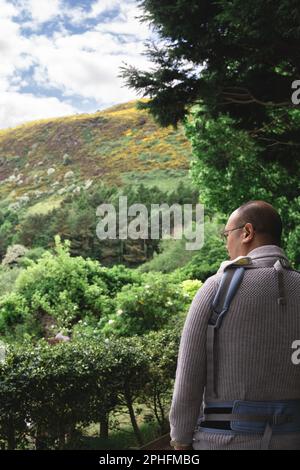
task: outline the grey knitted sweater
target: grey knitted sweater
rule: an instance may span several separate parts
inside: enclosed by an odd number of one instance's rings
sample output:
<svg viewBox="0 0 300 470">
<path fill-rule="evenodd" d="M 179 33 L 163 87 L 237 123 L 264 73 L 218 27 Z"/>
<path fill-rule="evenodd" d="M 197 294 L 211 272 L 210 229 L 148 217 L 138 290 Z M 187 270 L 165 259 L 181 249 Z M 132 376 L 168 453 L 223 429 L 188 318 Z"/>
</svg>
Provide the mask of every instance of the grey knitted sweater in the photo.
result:
<svg viewBox="0 0 300 470">
<path fill-rule="evenodd" d="M 284 270 L 284 283 L 287 305 L 278 304 L 278 282 L 276 270 L 271 267 L 264 267 L 247 271 L 218 332 L 215 358 L 216 362 L 215 377 L 218 401 L 249 400 L 281 400 L 300 399 L 300 365 L 293 364 L 292 359 L 293 350 L 292 345 L 295 340 L 300 340 L 300 274 L 294 271 Z M 209 432 L 195 429 L 200 412 L 206 381 L 206 338 L 207 326 L 211 313 L 211 305 L 224 269 L 228 262 L 223 262 L 217 274 L 207 279 L 192 301 L 185 323 L 181 338 L 172 403 L 169 415 L 171 430 L 171 438 L 185 444 L 193 444 L 193 449 L 252 449 L 259 448 L 260 436 L 255 434 L 242 435 L 230 431 L 226 434 L 217 431 Z M 251 251 L 247 256 L 252 257 L 253 264 L 265 262 L 274 264 L 279 257 L 286 259 L 284 252 L 276 245 L 265 245 Z M 291 433 L 287 435 L 273 435 L 270 448 L 300 448 L 300 433 Z"/>
</svg>

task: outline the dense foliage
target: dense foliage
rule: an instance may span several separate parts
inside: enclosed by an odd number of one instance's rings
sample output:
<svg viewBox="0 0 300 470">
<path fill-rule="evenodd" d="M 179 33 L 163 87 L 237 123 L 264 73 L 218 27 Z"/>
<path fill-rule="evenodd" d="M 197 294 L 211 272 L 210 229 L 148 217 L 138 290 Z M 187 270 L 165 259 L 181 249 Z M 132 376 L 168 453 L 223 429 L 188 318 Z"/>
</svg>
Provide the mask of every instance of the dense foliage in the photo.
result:
<svg viewBox="0 0 300 470">
<path fill-rule="evenodd" d="M 193 297 L 203 283 L 196 280 L 188 280 L 180 270 L 169 274 L 155 273 L 141 273 L 118 264 L 110 268 L 101 265 L 98 261 L 87 258 L 71 256 L 69 241 L 62 242 L 57 235 L 54 253 L 46 251 L 36 259 L 24 258 L 21 265 L 12 269 L 2 267 L 1 278 L 8 279 L 8 273 L 14 273 L 10 288 L 0 296 L 0 336 L 6 348 L 6 357 L 0 364 L 0 444 L 7 449 L 22 448 L 49 449 L 80 447 L 80 430 L 92 423 L 100 422 L 101 435 L 107 435 L 110 414 L 126 409 L 138 444 L 142 445 L 143 439 L 137 420 L 139 406 L 148 406 L 148 418 L 156 422 L 161 434 L 168 430 L 168 414 L 176 368 L 179 339 L 187 311 Z M 68 334 L 71 340 L 60 345 L 52 341 L 57 333 Z"/>
<path fill-rule="evenodd" d="M 99 421 L 100 417 L 123 406 L 127 407 L 138 442 L 142 443 L 142 438 L 137 424 L 133 406 L 138 396 L 152 407 L 161 426 L 166 424 L 167 403 L 164 398 L 174 378 L 179 335 L 174 329 L 154 337 L 125 339 L 119 340 L 115 338 L 105 342 L 97 340 L 79 341 L 54 346 L 50 346 L 43 340 L 36 345 L 26 344 L 8 347 L 5 363 L 0 363 L 0 443 L 6 449 L 23 448 L 50 449 L 71 447 L 75 445 L 76 427 Z M 164 350 L 163 360 L 157 357 L 157 350 Z"/>
<path fill-rule="evenodd" d="M 159 240 L 151 239 L 141 240 L 98 240 L 96 232 L 96 228 L 100 219 L 96 216 L 96 209 L 101 203 L 111 204 L 116 208 L 117 218 L 119 213 L 119 196 L 127 196 L 128 206 L 135 203 L 144 204 L 148 211 L 150 221 L 152 204 L 166 204 L 170 206 L 174 203 L 181 204 L 196 204 L 198 200 L 198 191 L 192 186 L 181 184 L 169 191 L 161 191 L 158 187 L 148 188 L 142 184 L 130 184 L 121 188 L 99 184 L 89 191 L 66 197 L 60 206 L 44 214 L 25 214 L 7 209 L 0 211 L 0 258 L 12 263 L 11 257 L 7 251 L 14 244 L 20 244 L 31 250 L 35 250 L 33 254 L 28 253 L 26 257 L 33 257 L 38 254 L 37 250 L 53 248 L 55 235 L 59 235 L 61 239 L 70 241 L 70 251 L 73 256 L 78 255 L 97 259 L 107 266 L 119 263 L 129 266 L 137 266 L 152 258 L 153 253 L 160 251 Z"/>
<path fill-rule="evenodd" d="M 6 348 L 6 356 L 0 363 L 0 447 L 7 449 L 61 449 L 79 446 L 78 433 L 92 423 L 100 423 L 100 437 L 108 434 L 111 415 L 126 410 L 139 445 L 144 442 L 137 416 L 145 405 L 162 433 L 168 430 L 168 414 L 175 375 L 180 334 L 191 301 L 207 278 L 215 273 L 227 254 L 218 234 L 221 225 L 235 208 L 249 199 L 263 199 L 272 203 L 281 214 L 284 224 L 284 247 L 295 266 L 300 268 L 299 163 L 300 110 L 291 102 L 292 81 L 300 78 L 299 58 L 300 20 L 297 0 L 210 1 L 206 0 L 140 0 L 145 19 L 155 28 L 160 45 L 149 44 L 148 53 L 154 67 L 146 73 L 129 66 L 122 72 L 128 85 L 151 98 L 141 103 L 164 126 L 183 122 L 193 150 L 191 169 L 193 185 L 181 184 L 175 188 L 168 187 L 167 175 L 154 186 L 130 184 L 122 188 L 100 184 L 87 191 L 79 187 L 66 194 L 59 204 L 44 213 L 9 208 L 3 204 L 0 209 L 0 336 Z M 145 204 L 150 213 L 150 204 L 205 203 L 205 246 L 197 252 L 186 252 L 183 240 L 124 240 L 100 241 L 96 238 L 96 207 L 104 202 L 117 206 L 120 195 L 127 195 L 129 205 L 136 202 Z M 95 151 L 96 129 L 79 126 L 90 155 L 98 161 L 100 147 L 103 167 L 113 180 L 119 171 L 127 171 L 127 182 L 136 183 L 136 172 L 128 172 L 128 162 L 142 173 L 156 155 L 157 169 L 176 171 L 182 166 L 189 145 L 171 130 L 158 129 L 143 116 L 137 121 L 138 111 L 129 108 L 136 124 L 134 130 L 118 118 L 120 110 L 111 111 L 110 117 L 118 134 L 117 142 L 105 142 L 108 119 L 101 115 L 96 122 L 102 132 Z M 61 177 L 73 164 L 73 157 L 65 153 L 57 173 Z M 23 158 L 41 159 L 31 141 Z M 58 333 L 68 335 L 70 340 L 58 345 L 54 338 Z M 61 130 L 62 139 L 70 138 L 70 128 Z M 52 184 L 48 173 L 42 177 L 41 184 Z M 128 153 L 126 162 L 118 154 L 123 147 Z M 49 143 L 56 130 L 49 126 Z M 52 157 L 40 163 L 48 168 Z M 8 164 L 22 160 L 16 155 Z M 181 152 L 172 151 L 175 143 Z"/>
<path fill-rule="evenodd" d="M 185 122 L 187 133 L 193 147 L 194 159 L 192 169 L 193 179 L 199 189 L 201 201 L 212 210 L 228 215 L 241 204 L 252 199 L 263 199 L 273 204 L 282 215 L 285 229 L 284 238 L 284 247 L 296 267 L 300 267 L 299 234 L 299 145 L 300 111 L 298 106 L 292 102 L 293 82 L 300 77 L 298 45 L 300 37 L 300 18 L 297 0 L 273 1 L 255 0 L 251 2 L 240 0 L 210 2 L 206 0 L 181 0 L 161 2 L 157 0 L 142 0 L 140 4 L 144 12 L 143 19 L 150 22 L 156 31 L 159 45 L 149 44 L 148 53 L 153 65 L 152 71 L 141 71 L 129 66 L 122 71 L 128 85 L 151 99 L 147 102 L 140 105 L 149 110 L 162 125 L 176 124 L 180 121 Z"/>
<path fill-rule="evenodd" d="M 153 64 L 152 71 L 139 71 L 132 67 L 127 67 L 124 74 L 129 85 L 151 97 L 150 102 L 143 103 L 143 107 L 150 110 L 163 124 L 176 123 L 184 118 L 190 105 L 200 101 L 208 107 L 210 115 L 230 113 L 233 118 L 241 119 L 243 128 L 257 132 L 260 137 L 269 138 L 271 142 L 276 142 L 277 136 L 281 135 L 280 141 L 299 143 L 295 114 L 288 113 L 292 106 L 291 97 L 293 80 L 299 79 L 300 73 L 298 52 L 300 15 L 297 0 L 268 0 L 263 2 L 255 0 L 250 3 L 243 0 L 221 0 L 214 2 L 207 0 L 141 0 L 142 18 L 151 24 L 157 34 L 157 44 L 149 43 L 148 54 Z M 296 148 L 291 147 L 288 149 L 296 154 Z"/>
</svg>

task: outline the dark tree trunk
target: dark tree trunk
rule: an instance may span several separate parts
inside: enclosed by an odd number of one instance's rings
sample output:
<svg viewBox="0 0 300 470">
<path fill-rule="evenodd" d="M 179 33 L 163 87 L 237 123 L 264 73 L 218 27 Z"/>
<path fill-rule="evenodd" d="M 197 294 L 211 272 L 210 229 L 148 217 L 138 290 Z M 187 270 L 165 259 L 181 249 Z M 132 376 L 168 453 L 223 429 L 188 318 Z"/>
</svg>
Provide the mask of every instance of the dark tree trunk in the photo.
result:
<svg viewBox="0 0 300 470">
<path fill-rule="evenodd" d="M 105 413 L 107 414 L 100 414 L 100 438 L 103 439 L 108 439 L 109 437 L 109 413 Z"/>
<path fill-rule="evenodd" d="M 58 435 L 58 446 L 59 450 L 63 450 L 65 446 L 65 426 L 63 424 L 59 424 Z"/>
<path fill-rule="evenodd" d="M 8 434 L 7 436 L 8 450 L 15 450 L 16 445 L 15 436 L 15 430 L 13 418 L 12 416 L 9 416 L 8 421 Z"/>
<path fill-rule="evenodd" d="M 47 449 L 46 440 L 47 435 L 43 429 L 44 428 L 40 425 L 37 425 L 36 435 L 35 442 L 35 446 L 36 450 L 43 450 Z"/>
<path fill-rule="evenodd" d="M 68 426 L 66 440 L 68 445 L 71 446 L 73 445 L 75 440 L 77 436 L 76 431 L 76 425 L 77 424 L 73 423 Z"/>
<path fill-rule="evenodd" d="M 141 432 L 137 424 L 137 423 L 133 408 L 133 404 L 132 399 L 128 390 L 125 389 L 125 394 L 126 404 L 128 408 L 132 425 L 138 444 L 141 446 L 143 445 L 143 440 Z"/>
</svg>

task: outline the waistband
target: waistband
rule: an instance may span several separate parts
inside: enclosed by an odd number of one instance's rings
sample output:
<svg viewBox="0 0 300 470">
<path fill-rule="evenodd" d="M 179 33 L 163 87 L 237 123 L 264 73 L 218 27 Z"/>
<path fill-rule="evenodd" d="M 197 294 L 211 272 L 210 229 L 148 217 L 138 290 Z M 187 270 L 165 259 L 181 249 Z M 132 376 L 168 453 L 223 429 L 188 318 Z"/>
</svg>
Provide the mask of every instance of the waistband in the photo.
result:
<svg viewBox="0 0 300 470">
<path fill-rule="evenodd" d="M 199 427 L 206 427 L 220 429 L 229 429 L 241 433 L 264 433 L 265 429 L 267 425 L 272 428 L 272 432 L 277 433 L 296 432 L 300 432 L 300 400 L 261 401 L 250 401 L 236 400 L 231 402 L 209 402 L 205 404 L 204 412 L 198 423 Z"/>
</svg>

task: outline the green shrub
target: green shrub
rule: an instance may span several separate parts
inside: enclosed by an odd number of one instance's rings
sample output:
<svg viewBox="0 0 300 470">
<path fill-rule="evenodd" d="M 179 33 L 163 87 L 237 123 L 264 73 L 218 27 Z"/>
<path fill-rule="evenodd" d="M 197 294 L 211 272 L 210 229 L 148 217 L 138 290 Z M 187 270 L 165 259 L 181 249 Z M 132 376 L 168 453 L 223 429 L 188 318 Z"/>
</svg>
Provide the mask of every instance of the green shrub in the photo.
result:
<svg viewBox="0 0 300 470">
<path fill-rule="evenodd" d="M 221 239 L 219 233 L 222 225 L 215 222 L 205 224 L 204 239 L 204 245 L 181 270 L 183 276 L 187 279 L 198 279 L 204 282 L 207 278 L 216 273 L 222 261 L 228 259 L 228 254 L 224 243 Z"/>
<path fill-rule="evenodd" d="M 12 268 L 8 267 L 0 266 L 0 297 L 11 292 L 15 287 L 15 282 L 21 271 L 20 267 L 14 267 Z"/>
<path fill-rule="evenodd" d="M 181 284 L 182 289 L 184 293 L 189 301 L 192 301 L 196 294 L 203 284 L 201 281 L 194 279 L 195 280 L 191 280 L 187 279 L 189 280 L 184 280 Z"/>
<path fill-rule="evenodd" d="M 63 246 L 57 237 L 56 244 L 56 253 L 52 254 L 47 251 L 38 262 L 30 266 L 20 274 L 16 284 L 16 291 L 21 294 L 26 301 L 31 314 L 35 316 L 50 315 L 56 322 L 59 328 L 69 328 L 80 319 L 87 315 L 94 316 L 99 319 L 104 310 L 105 302 L 101 301 L 106 299 L 108 291 L 107 287 L 102 278 L 103 276 L 101 268 L 98 262 L 90 260 L 86 260 L 80 257 L 71 257 L 68 251 L 68 245 L 66 241 Z"/>
<path fill-rule="evenodd" d="M 176 269 L 184 266 L 194 258 L 195 252 L 190 250 L 186 250 L 185 246 L 186 242 L 184 239 L 180 240 L 170 239 L 172 240 L 162 240 L 159 245 L 160 253 L 155 253 L 153 259 L 145 263 L 138 268 L 139 272 L 150 272 L 152 271 L 166 273 L 170 273 Z"/>
<path fill-rule="evenodd" d="M 147 356 L 138 338 L 106 341 L 78 341 L 51 346 L 41 340 L 36 346 L 28 345 L 8 347 L 5 363 L 0 363 L 0 440 L 4 440 L 6 448 L 19 448 L 31 446 L 38 448 L 63 448 L 66 444 L 66 437 L 71 435 L 77 424 L 86 424 L 99 421 L 100 416 L 104 416 L 118 406 L 126 406 L 135 426 L 133 403 L 149 379 Z M 135 430 L 139 438 L 138 429 Z"/>
<path fill-rule="evenodd" d="M 26 322 L 26 320 L 29 315 L 29 311 L 27 303 L 23 296 L 21 294 L 14 292 L 5 295 L 0 298 L 0 335 L 7 336 L 11 336 L 16 331 L 15 329 L 18 324 Z"/>
<path fill-rule="evenodd" d="M 113 333 L 120 335 L 130 336 L 134 334 L 141 334 L 153 330 L 158 330 L 167 325 L 172 317 L 176 315 L 185 308 L 185 300 L 182 290 L 179 285 L 170 283 L 168 277 L 158 273 L 147 273 L 142 276 L 143 283 L 140 285 L 125 285 L 117 295 L 115 301 L 116 309 L 115 313 L 109 316 L 108 321 L 103 327 L 104 334 Z"/>
</svg>

